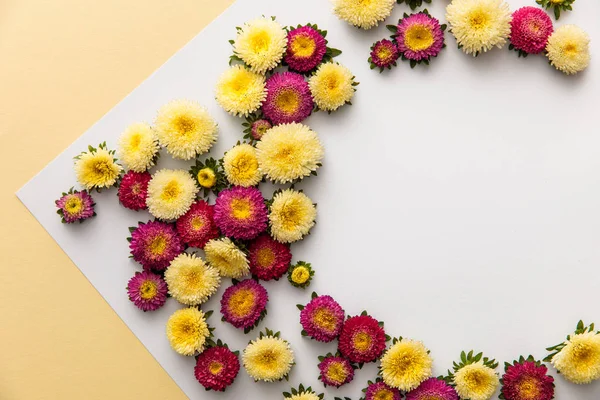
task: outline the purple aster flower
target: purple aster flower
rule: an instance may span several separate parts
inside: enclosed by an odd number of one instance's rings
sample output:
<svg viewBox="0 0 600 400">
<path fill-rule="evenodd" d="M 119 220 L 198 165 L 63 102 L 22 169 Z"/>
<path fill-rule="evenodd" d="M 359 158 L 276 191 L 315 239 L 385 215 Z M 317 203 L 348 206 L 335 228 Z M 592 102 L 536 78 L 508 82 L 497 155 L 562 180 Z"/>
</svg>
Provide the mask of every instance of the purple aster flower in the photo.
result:
<svg viewBox="0 0 600 400">
<path fill-rule="evenodd" d="M 147 223 L 139 223 L 138 228 L 131 228 L 130 248 L 133 259 L 141 264 L 145 270 L 151 270 L 162 271 L 166 269 L 172 260 L 184 251 L 184 246 L 173 225 L 157 221 L 150 221 Z"/>
<path fill-rule="evenodd" d="M 396 64 L 396 62 L 399 56 L 399 52 L 397 47 L 395 43 L 387 39 L 383 39 L 373 44 L 370 55 L 369 61 L 372 67 L 372 68 L 379 67 L 382 71 L 385 67 L 389 69 Z"/>
<path fill-rule="evenodd" d="M 94 208 L 95 204 L 92 198 L 87 191 L 77 191 L 72 188 L 67 192 L 62 194 L 61 198 L 55 201 L 55 203 L 58 208 L 57 212 L 62 218 L 62 223 L 73 223 L 77 221 L 82 222 L 87 219 L 96 215 Z"/>
<path fill-rule="evenodd" d="M 269 121 L 264 119 L 260 119 L 253 122 L 251 126 L 251 134 L 252 138 L 256 140 L 260 140 L 266 131 L 270 129 L 272 125 Z"/>
<path fill-rule="evenodd" d="M 400 20 L 397 29 L 396 40 L 398 48 L 402 56 L 407 59 L 417 61 L 428 60 L 432 57 L 436 57 L 444 46 L 444 34 L 442 26 L 439 24 L 439 20 L 431 16 L 424 12 L 420 12 L 406 17 Z"/>
<path fill-rule="evenodd" d="M 399 400 L 401 399 L 401 395 L 399 390 L 391 387 L 386 384 L 382 381 L 375 382 L 370 382 L 368 386 L 365 391 L 365 400 L 375 400 L 382 399 Z"/>
<path fill-rule="evenodd" d="M 327 42 L 323 36 L 315 29 L 309 26 L 303 26 L 292 30 L 288 33 L 287 40 L 287 48 L 284 60 L 291 70 L 303 73 L 313 70 L 323 59 L 327 50 Z"/>
<path fill-rule="evenodd" d="M 253 279 L 247 279 L 233 285 L 226 289 L 221 300 L 221 311 L 224 320 L 232 324 L 234 327 L 242 329 L 250 329 L 256 325 L 264 314 L 268 298 L 268 294 L 265 288 Z"/>
<path fill-rule="evenodd" d="M 302 75 L 291 72 L 275 73 L 266 81 L 267 96 L 263 106 L 263 112 L 267 119 L 276 125 L 295 122 L 299 123 L 309 116 L 313 109 L 313 100 L 309 86 Z"/>
<path fill-rule="evenodd" d="M 339 356 L 334 356 L 329 354 L 323 358 L 322 357 L 318 366 L 320 373 L 319 378 L 325 386 L 339 387 L 352 381 L 354 376 L 354 369 L 349 360 Z"/>
<path fill-rule="evenodd" d="M 406 394 L 406 400 L 426 400 L 430 399 L 449 400 L 458 400 L 459 398 L 454 388 L 441 379 L 435 378 L 429 378 L 423 382 L 415 389 Z"/>
<path fill-rule="evenodd" d="M 261 192 L 257 188 L 251 187 L 243 187 L 235 186 L 235 187 L 221 191 L 218 196 L 214 208 L 214 220 L 217 226 L 225 236 L 236 239 L 247 240 L 253 239 L 266 229 L 268 217 L 267 209 Z"/>
<path fill-rule="evenodd" d="M 339 336 L 341 330 L 345 319 L 345 313 L 341 306 L 330 296 L 325 295 L 315 297 L 301 310 L 300 317 L 300 322 L 304 330 L 309 337 L 321 342 L 330 342 Z"/>
<path fill-rule="evenodd" d="M 164 305 L 166 301 L 168 289 L 166 283 L 161 276 L 155 274 L 147 271 L 142 272 L 136 272 L 134 276 L 130 279 L 127 286 L 127 290 L 130 301 L 134 303 L 136 307 L 145 312 L 148 311 L 155 311 Z"/>
</svg>

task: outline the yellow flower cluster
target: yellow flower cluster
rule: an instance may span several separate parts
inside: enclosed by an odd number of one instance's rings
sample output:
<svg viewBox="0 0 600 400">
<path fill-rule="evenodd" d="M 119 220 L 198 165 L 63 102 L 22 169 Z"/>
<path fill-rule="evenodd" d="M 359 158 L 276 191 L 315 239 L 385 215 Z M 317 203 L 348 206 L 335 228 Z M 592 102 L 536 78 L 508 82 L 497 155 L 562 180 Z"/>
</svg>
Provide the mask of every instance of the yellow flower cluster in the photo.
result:
<svg viewBox="0 0 600 400">
<path fill-rule="evenodd" d="M 96 149 L 91 149 L 83 153 L 76 158 L 75 165 L 75 171 L 78 182 L 87 190 L 108 188 L 116 184 L 119 177 L 122 171 L 122 167 L 115 162 L 113 154 L 104 147 L 100 147 Z"/>
<path fill-rule="evenodd" d="M 195 198 L 199 189 L 191 175 L 187 171 L 181 170 L 172 170 L 164 169 L 156 172 L 152 177 L 148 185 L 147 205 L 150 213 L 158 219 L 169 220 L 177 219 L 188 211 Z"/>
<path fill-rule="evenodd" d="M 204 248 L 206 259 L 210 265 L 218 270 L 221 276 L 237 279 L 241 278 L 249 273 L 249 264 L 245 253 L 240 249 L 228 238 L 224 237 L 224 238 L 211 240 L 206 244 Z"/>
<path fill-rule="evenodd" d="M 261 106 L 266 97 L 265 77 L 253 72 L 240 65 L 235 65 L 224 72 L 219 79 L 217 83 L 215 92 L 216 100 L 223 109 L 235 116 L 246 116 L 258 110 Z"/>
<path fill-rule="evenodd" d="M 551 363 L 567 380 L 577 384 L 587 384 L 593 381 L 600 379 L 600 334 L 596 332 L 588 332 L 584 333 L 571 335 L 570 339 L 565 342 L 565 347 L 552 358 Z"/>
<path fill-rule="evenodd" d="M 226 153 L 223 160 L 223 167 L 227 179 L 231 184 L 246 187 L 257 185 L 262 179 L 262 173 L 259 167 L 256 150 L 252 145 L 243 143 L 235 146 Z"/>
<path fill-rule="evenodd" d="M 577 26 L 573 25 L 565 25 L 556 29 L 548 40 L 546 49 L 548 58 L 550 62 L 556 69 L 569 75 L 578 73 L 586 69 L 590 62 L 590 55 L 589 48 L 590 40 L 589 36 L 584 30 Z"/>
<path fill-rule="evenodd" d="M 490 400 L 500 384 L 498 374 L 491 368 L 487 366 L 482 361 L 478 361 L 464 366 L 454 373 L 454 379 L 455 388 L 461 399 L 480 400 Z"/>
<path fill-rule="evenodd" d="M 335 62 L 328 62 L 321 65 L 315 73 L 309 80 L 309 86 L 315 103 L 319 109 L 326 111 L 334 111 L 345 104 L 350 102 L 354 95 L 355 89 L 354 77 L 351 71 L 347 68 Z"/>
<path fill-rule="evenodd" d="M 371 29 L 390 16 L 394 6 L 397 0 L 334 0 L 334 12 L 338 17 L 354 26 L 364 29 Z"/>
<path fill-rule="evenodd" d="M 282 379 L 290 372 L 294 362 L 294 355 L 292 350 L 287 342 L 279 337 L 271 336 L 266 336 L 250 342 L 244 351 L 242 357 L 244 367 L 251 378 L 257 381 L 261 381 L 270 382 Z"/>
<path fill-rule="evenodd" d="M 291 189 L 287 189 L 278 193 L 274 196 L 269 217 L 272 236 L 278 241 L 282 243 L 289 243 L 297 241 L 303 238 L 310 230 L 314 226 L 317 212 L 315 207 L 310 198 L 303 193 Z"/>
<path fill-rule="evenodd" d="M 422 342 L 406 339 L 402 339 L 391 346 L 386 352 L 381 359 L 381 374 L 385 383 L 391 387 L 397 388 L 403 391 L 409 391 L 415 389 L 422 382 L 431 376 L 433 361 L 429 354 L 429 350 L 424 346 Z"/>
<path fill-rule="evenodd" d="M 246 22 L 238 32 L 237 36 L 233 44 L 235 54 L 243 60 L 250 68 L 255 73 L 262 74 L 276 67 L 281 60 L 285 51 L 287 43 L 287 35 L 282 26 L 273 19 L 265 17 Z"/>
<path fill-rule="evenodd" d="M 220 284 L 221 279 L 217 270 L 207 264 L 200 258 L 192 254 L 183 253 L 175 258 L 170 264 L 165 273 L 165 280 L 167 284 L 170 295 L 182 304 L 193 306 L 201 304 L 208 300 L 217 290 Z"/>
<path fill-rule="evenodd" d="M 154 166 L 155 159 L 160 148 L 156 133 L 149 124 L 143 123 L 136 123 L 129 126 L 121 135 L 119 139 L 117 151 L 119 158 L 126 168 L 135 172 L 143 172 Z"/>
<path fill-rule="evenodd" d="M 204 350 L 205 344 L 210 335 L 209 329 L 205 319 L 204 313 L 196 308 L 191 307 L 178 310 L 173 313 L 167 321 L 166 330 L 167 337 L 171 346 L 177 353 L 187 356 L 192 356 Z"/>
</svg>

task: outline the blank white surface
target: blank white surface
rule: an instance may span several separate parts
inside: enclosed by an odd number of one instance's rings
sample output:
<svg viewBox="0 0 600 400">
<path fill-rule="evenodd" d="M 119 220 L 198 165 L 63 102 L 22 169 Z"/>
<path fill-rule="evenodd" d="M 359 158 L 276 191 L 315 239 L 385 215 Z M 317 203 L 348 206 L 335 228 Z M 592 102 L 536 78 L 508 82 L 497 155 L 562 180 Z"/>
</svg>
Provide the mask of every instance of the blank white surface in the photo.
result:
<svg viewBox="0 0 600 400">
<path fill-rule="evenodd" d="M 327 0 L 280 1 L 272 0 L 239 0 L 89 130 L 17 193 L 21 200 L 190 398 L 217 399 L 279 399 L 283 391 L 302 382 L 323 391 L 318 379 L 317 356 L 336 349 L 334 344 L 324 345 L 301 337 L 296 304 L 308 302 L 312 290 L 335 297 L 351 316 L 365 309 L 385 323 L 388 334 L 424 340 L 435 359 L 435 375 L 443 374 L 463 349 L 475 349 L 504 362 L 522 355 L 546 356 L 545 347 L 559 343 L 580 319 L 599 322 L 598 294 L 600 287 L 600 130 L 598 126 L 599 82 L 600 2 L 580 1 L 554 25 L 577 23 L 592 36 L 592 66 L 579 76 L 567 77 L 551 68 L 543 56 L 521 59 L 505 48 L 473 58 L 457 50 L 454 38 L 446 33 L 447 47 L 430 67 L 419 66 L 412 70 L 406 62 L 383 74 L 370 70 L 367 61 L 370 44 L 390 33 L 383 26 L 365 33 L 336 19 Z M 149 219 L 149 214 L 132 212 L 118 205 L 115 189 L 95 196 L 99 216 L 81 225 L 63 226 L 55 212 L 54 200 L 76 182 L 71 159 L 87 147 L 105 141 L 114 149 L 119 135 L 131 122 L 153 121 L 157 108 L 175 98 L 192 98 L 207 106 L 220 125 L 220 140 L 210 154 L 218 158 L 242 136 L 241 120 L 227 115 L 213 100 L 214 83 L 226 67 L 236 26 L 259 15 L 275 15 L 284 26 L 312 22 L 327 30 L 330 45 L 344 51 L 337 60 L 350 68 L 361 83 L 352 105 L 330 115 L 317 113 L 304 122 L 318 132 L 326 148 L 326 157 L 318 177 L 311 177 L 299 185 L 319 206 L 318 224 L 306 240 L 291 247 L 295 260 L 311 261 L 317 272 L 313 285 L 305 292 L 292 288 L 285 280 L 265 284 L 270 296 L 267 319 L 247 335 L 220 321 L 218 303 L 226 283 L 204 308 L 216 310 L 209 322 L 216 327 L 216 335 L 239 351 L 265 327 L 278 330 L 290 341 L 298 358 L 288 383 L 254 384 L 242 368 L 236 383 L 223 394 L 204 391 L 193 376 L 194 359 L 180 356 L 170 349 L 163 330 L 168 316 L 179 307 L 173 299 L 157 313 L 141 313 L 128 300 L 124 287 L 139 266 L 128 258 L 127 227 Z M 600 384 L 574 386 L 557 377 L 556 399 L 600 399 Z M 339 390 L 325 389 L 327 399 L 345 395 L 358 399 L 367 380 L 376 377 L 375 363 L 356 372 L 355 381 Z M 443 22 L 446 1 L 436 0 L 429 10 Z M 191 164 L 162 157 L 158 166 L 187 168 Z M 408 8 L 402 4 L 385 23 L 394 23 Z M 533 0 L 509 0 L 512 8 L 534 4 Z"/>
</svg>

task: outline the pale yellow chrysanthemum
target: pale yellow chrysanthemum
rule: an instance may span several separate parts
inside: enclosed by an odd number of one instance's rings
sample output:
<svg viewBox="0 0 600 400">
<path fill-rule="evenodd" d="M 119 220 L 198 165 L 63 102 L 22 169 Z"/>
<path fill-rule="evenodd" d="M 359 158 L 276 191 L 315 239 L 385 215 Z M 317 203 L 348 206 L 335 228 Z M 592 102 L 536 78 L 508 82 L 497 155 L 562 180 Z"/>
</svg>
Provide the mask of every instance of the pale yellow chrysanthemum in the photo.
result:
<svg viewBox="0 0 600 400">
<path fill-rule="evenodd" d="M 347 68 L 335 62 L 329 62 L 321 65 L 313 76 L 309 80 L 309 87 L 315 103 L 319 109 L 327 111 L 334 111 L 350 101 L 354 95 L 355 89 L 354 77 L 351 71 Z"/>
<path fill-rule="evenodd" d="M 114 153 L 107 150 L 105 146 L 97 148 L 92 148 L 76 157 L 76 159 L 74 167 L 78 183 L 88 190 L 97 189 L 108 188 L 114 185 L 117 181 L 122 171 L 122 167 L 118 164 L 114 158 Z"/>
<path fill-rule="evenodd" d="M 499 386 L 499 378 L 496 372 L 491 368 L 485 365 L 481 360 L 474 363 L 466 365 L 458 370 L 454 375 L 454 382 L 456 390 L 461 399 L 480 400 L 490 400 Z"/>
<path fill-rule="evenodd" d="M 242 356 L 243 365 L 250 377 L 257 381 L 261 381 L 270 382 L 279 380 L 285 377 L 290 371 L 294 362 L 294 355 L 292 350 L 287 342 L 280 338 L 272 336 L 265 336 L 265 337 L 254 340 L 245 349 Z"/>
<path fill-rule="evenodd" d="M 600 379 L 600 335 L 595 332 L 589 332 L 580 334 L 571 335 L 570 339 L 565 342 L 566 346 L 552 358 L 551 363 L 567 380 L 577 384 L 587 384 L 593 381 Z"/>
<path fill-rule="evenodd" d="M 159 110 L 155 123 L 159 143 L 165 147 L 169 153 L 175 158 L 184 160 L 188 160 L 196 156 L 208 152 L 216 140 L 218 135 L 218 128 L 216 122 L 208 112 L 208 110 L 195 101 L 180 99 L 182 100 L 175 100 L 165 105 Z"/>
<path fill-rule="evenodd" d="M 193 306 L 201 304 L 207 301 L 217 290 L 220 284 L 221 279 L 217 270 L 207 264 L 200 258 L 192 254 L 183 253 L 173 260 L 166 271 L 164 277 L 167 284 L 170 295 L 179 302 L 183 304 Z"/>
<path fill-rule="evenodd" d="M 310 175 L 320 167 L 324 152 L 323 147 L 316 133 L 307 126 L 299 123 L 293 123 L 275 126 L 267 131 L 256 145 L 258 160 L 261 171 L 271 180 L 278 183 L 286 183 L 298 180 Z"/>
<path fill-rule="evenodd" d="M 223 166 L 226 177 L 229 182 L 234 185 L 246 187 L 257 185 L 262 179 L 262 173 L 259 166 L 256 149 L 249 144 L 240 144 L 235 146 L 226 153 L 223 159 Z"/>
<path fill-rule="evenodd" d="M 177 353 L 187 356 L 192 356 L 203 351 L 207 340 L 210 336 L 210 332 L 205 319 L 204 313 L 196 308 L 184 308 L 174 312 L 167 321 L 166 330 L 167 337 L 171 346 Z"/>
<path fill-rule="evenodd" d="M 431 376 L 432 372 L 432 365 L 433 361 L 429 354 L 429 352 L 422 342 L 406 339 L 402 339 L 391 346 L 386 352 L 381 359 L 381 374 L 385 383 L 390 386 L 397 388 L 403 391 L 409 391 L 415 389 L 422 382 Z"/>
<path fill-rule="evenodd" d="M 321 400 L 321 398 L 313 391 L 303 391 L 288 398 L 291 400 Z"/>
<path fill-rule="evenodd" d="M 194 179 L 187 171 L 163 169 L 156 172 L 152 177 L 148 185 L 147 204 L 148 210 L 154 217 L 164 220 L 172 220 L 178 218 L 187 212 L 195 199 L 199 189 L 196 184 Z"/>
<path fill-rule="evenodd" d="M 273 238 L 282 243 L 289 243 L 297 241 L 303 238 L 310 230 L 314 226 L 317 212 L 315 206 L 310 198 L 303 193 L 291 189 L 287 189 L 278 193 L 274 196 L 272 204 L 270 208 L 269 221 Z"/>
<path fill-rule="evenodd" d="M 246 63 L 254 73 L 262 74 L 276 67 L 283 57 L 287 43 L 287 35 L 282 26 L 271 18 L 266 18 L 262 17 L 251 21 L 244 24 L 238 31 L 237 36 L 233 44 L 234 53 Z"/>
<path fill-rule="evenodd" d="M 143 172 L 154 166 L 157 155 L 160 148 L 157 138 L 156 133 L 149 124 L 143 123 L 136 123 L 129 126 L 121 135 L 119 139 L 117 151 L 120 159 L 126 168 L 135 172 Z"/>
<path fill-rule="evenodd" d="M 341 19 L 357 27 L 364 29 L 370 29 L 378 25 L 378 23 L 390 16 L 394 6 L 397 0 L 333 0 L 334 6 L 334 13 Z"/>
<path fill-rule="evenodd" d="M 455 37 L 458 44 L 466 54 L 471 54 L 475 56 L 482 52 L 485 52 L 495 47 L 501 48 L 506 43 L 511 31 L 512 14 L 509 6 L 504 0 L 454 0 L 446 7 L 446 17 L 451 27 L 451 32 Z"/>
<path fill-rule="evenodd" d="M 221 276 L 237 279 L 241 278 L 249 273 L 249 266 L 247 258 L 244 252 L 237 247 L 228 237 L 222 237 L 224 238 L 210 240 L 205 246 L 204 248 L 206 259 L 210 265 L 218 270 Z"/>
<path fill-rule="evenodd" d="M 235 65 L 222 74 L 217 83 L 215 93 L 216 100 L 223 109 L 235 116 L 245 117 L 259 109 L 266 97 L 265 77 L 252 72 L 240 65 Z"/>
<path fill-rule="evenodd" d="M 548 57 L 552 65 L 557 69 L 567 74 L 575 74 L 584 70 L 588 67 L 591 58 L 589 50 L 590 38 L 588 34 L 582 29 L 575 25 L 565 25 L 556 29 L 549 38 L 546 48 Z"/>
</svg>

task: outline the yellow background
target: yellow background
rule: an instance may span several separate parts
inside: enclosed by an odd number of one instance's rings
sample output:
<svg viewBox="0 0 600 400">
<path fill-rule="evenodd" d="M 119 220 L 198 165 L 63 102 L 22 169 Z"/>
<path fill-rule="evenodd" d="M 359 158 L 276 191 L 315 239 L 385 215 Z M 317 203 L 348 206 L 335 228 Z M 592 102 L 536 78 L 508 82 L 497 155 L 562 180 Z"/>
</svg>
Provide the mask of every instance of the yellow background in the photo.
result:
<svg viewBox="0 0 600 400">
<path fill-rule="evenodd" d="M 184 395 L 63 252 L 17 199 L 14 194 L 19 188 L 226 8 L 234 0 L 0 0 L 0 168 L 1 174 L 0 223 L 2 227 L 0 245 L 0 399 L 184 399 Z"/>
</svg>

